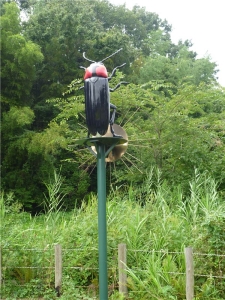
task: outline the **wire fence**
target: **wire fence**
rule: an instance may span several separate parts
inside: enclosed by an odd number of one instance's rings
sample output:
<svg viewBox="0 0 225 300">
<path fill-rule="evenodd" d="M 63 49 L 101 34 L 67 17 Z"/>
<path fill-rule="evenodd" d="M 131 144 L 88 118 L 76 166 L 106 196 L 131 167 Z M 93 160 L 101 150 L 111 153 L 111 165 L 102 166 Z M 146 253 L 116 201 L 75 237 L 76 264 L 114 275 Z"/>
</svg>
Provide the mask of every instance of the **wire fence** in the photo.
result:
<svg viewBox="0 0 225 300">
<path fill-rule="evenodd" d="M 10 297 L 5 290 L 9 293 L 15 286 L 18 288 L 25 288 L 33 281 L 43 283 L 48 287 L 56 290 L 60 297 L 60 291 L 64 283 L 65 278 L 73 280 L 76 287 L 88 290 L 93 288 L 97 294 L 98 286 L 97 280 L 98 276 L 98 248 L 89 248 L 89 254 L 86 249 L 78 248 L 64 248 L 60 245 L 49 245 L 43 249 L 29 248 L 2 248 L 0 255 L 0 284 L 3 295 Z M 161 263 L 160 267 L 156 268 L 155 274 L 159 273 L 175 277 L 180 276 L 184 279 L 184 283 L 186 299 L 193 299 L 194 295 L 194 291 L 198 286 L 199 281 L 202 285 L 201 277 L 205 282 L 208 280 L 214 280 L 214 284 L 225 296 L 225 287 L 224 283 L 225 275 L 225 254 L 194 252 L 192 248 L 186 248 L 184 252 L 168 251 L 167 249 L 155 250 L 128 249 L 125 244 L 121 244 L 116 248 L 109 249 L 108 258 L 108 268 L 109 284 L 113 290 L 117 290 L 126 296 L 132 289 L 129 283 L 128 277 L 132 277 L 132 274 L 137 274 L 141 277 L 149 275 L 150 262 L 146 269 L 144 264 L 138 261 L 142 255 L 152 257 L 151 264 L 154 265 L 154 258 Z M 163 260 L 170 258 L 176 263 L 176 268 L 171 263 L 171 269 L 167 268 L 161 269 Z M 141 293 L 137 289 L 131 293 Z M 62 250 L 57 252 L 57 247 Z M 189 249 L 189 254 L 185 252 Z M 126 253 L 122 256 L 121 257 L 121 253 Z"/>
</svg>

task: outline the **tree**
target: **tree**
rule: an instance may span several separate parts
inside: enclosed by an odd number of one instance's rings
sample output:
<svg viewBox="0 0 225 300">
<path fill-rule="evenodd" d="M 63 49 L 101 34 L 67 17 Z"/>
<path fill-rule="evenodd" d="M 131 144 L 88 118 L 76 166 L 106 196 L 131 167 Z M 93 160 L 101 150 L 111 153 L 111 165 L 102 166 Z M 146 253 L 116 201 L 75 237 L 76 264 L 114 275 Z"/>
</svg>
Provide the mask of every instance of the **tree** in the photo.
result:
<svg viewBox="0 0 225 300">
<path fill-rule="evenodd" d="M 18 1 L 20 8 L 26 10 L 28 17 L 21 26 L 19 9 L 14 1 L 3 6 L 1 21 L 3 25 L 2 32 L 2 131 L 2 187 L 7 191 L 12 190 L 24 204 L 25 208 L 35 212 L 40 209 L 43 198 L 44 186 L 55 169 L 60 169 L 64 179 L 63 188 L 68 194 L 64 199 L 65 207 L 72 208 L 75 200 L 80 203 L 85 195 L 94 190 L 96 185 L 95 163 L 90 153 L 78 148 L 67 147 L 73 144 L 73 139 L 86 136 L 83 92 L 78 88 L 82 86 L 83 71 L 78 66 L 88 66 L 82 55 L 84 51 L 91 60 L 100 61 L 115 51 L 122 47 L 123 51 L 105 61 L 109 73 L 116 67 L 126 62 L 126 66 L 110 82 L 111 88 L 122 80 L 132 82 L 127 86 L 123 86 L 111 94 L 111 101 L 118 107 L 116 123 L 125 127 L 129 137 L 129 146 L 127 155 L 117 165 L 117 175 L 113 174 L 114 182 L 121 183 L 133 182 L 134 186 L 142 183 L 145 171 L 154 165 L 161 170 L 164 178 L 172 184 L 182 183 L 186 184 L 196 166 L 201 170 L 207 170 L 224 184 L 224 171 L 219 161 L 223 161 L 224 141 L 224 93 L 215 82 L 216 66 L 209 58 L 197 59 L 196 54 L 189 49 L 193 45 L 188 41 L 173 44 L 170 39 L 171 26 L 157 15 L 137 6 L 130 10 L 126 9 L 124 5 L 115 6 L 104 0 L 83 1 L 59 0 L 46 1 L 42 0 Z M 138 173 L 137 169 L 142 170 L 142 176 Z"/>
<path fill-rule="evenodd" d="M 42 61 L 43 56 L 40 50 L 39 46 L 28 40 L 26 40 L 22 34 L 22 29 L 20 23 L 19 10 L 16 4 L 14 3 L 5 3 L 3 6 L 3 13 L 1 17 L 2 32 L 1 41 L 1 61 L 2 65 L 1 72 L 1 79 L 2 85 L 1 94 L 2 134 L 2 153 L 1 151 L 2 180 L 1 184 L 3 189 L 16 191 L 22 197 L 26 198 L 26 194 L 31 195 L 32 185 L 30 181 L 32 177 L 29 172 L 33 168 L 27 168 L 31 161 L 29 161 L 26 147 L 32 134 L 31 130 L 31 125 L 34 120 L 34 113 L 30 106 L 33 100 L 30 93 L 36 74 L 36 65 Z M 30 189 L 25 192 L 26 186 L 30 182 Z M 34 157 L 31 163 L 36 164 Z"/>
<path fill-rule="evenodd" d="M 209 57 L 198 59 L 194 57 L 186 46 L 182 46 L 176 56 L 176 57 L 171 58 L 168 56 L 157 55 L 152 57 L 146 58 L 140 71 L 139 83 L 146 83 L 152 80 L 164 80 L 165 82 L 169 82 L 175 85 L 186 82 L 192 84 L 199 85 L 202 81 L 208 84 L 211 82 L 216 82 L 216 74 L 218 71 L 216 68 L 216 63 L 212 62 Z"/>
<path fill-rule="evenodd" d="M 201 172 L 207 172 L 221 183 L 220 189 L 224 188 L 225 181 L 224 170 L 224 161 L 225 157 L 223 153 L 225 149 L 224 138 L 224 102 L 224 89 L 203 83 L 198 86 L 187 83 L 180 85 L 173 93 L 173 87 L 162 83 L 153 81 L 150 87 L 131 86 L 127 86 L 112 95 L 112 102 L 122 109 L 118 111 L 120 117 L 115 121 L 122 125 L 126 123 L 125 127 L 129 138 L 128 148 L 128 152 L 132 155 L 131 162 L 125 160 L 126 164 L 131 170 L 128 171 L 126 166 L 121 162 L 118 161 L 114 180 L 118 184 L 126 183 L 129 179 L 134 185 L 142 182 L 143 177 L 133 165 L 133 163 L 144 173 L 148 169 L 154 166 L 161 170 L 162 178 L 175 185 L 182 184 L 187 191 L 189 181 L 193 174 L 195 167 Z"/>
<path fill-rule="evenodd" d="M 95 60 L 100 60 L 122 47 L 124 51 L 112 60 L 105 61 L 109 70 L 118 65 L 125 62 L 127 63 L 124 70 L 125 74 L 129 74 L 130 70 L 130 64 L 141 55 L 147 56 L 151 53 L 166 54 L 171 46 L 171 42 L 169 33 L 171 29 L 166 20 L 162 21 L 157 14 L 147 12 L 142 8 L 136 6 L 132 11 L 127 9 L 123 5 L 119 6 L 114 6 L 107 1 L 96 0 L 83 2 L 67 0 L 64 1 L 54 0 L 48 2 L 41 0 L 33 5 L 33 11 L 25 25 L 25 31 L 27 36 L 34 42 L 41 46 L 44 56 L 44 62 L 38 78 L 35 92 L 39 99 L 55 97 L 60 97 L 62 92 L 66 90 L 66 86 L 74 79 L 83 76 L 79 68 L 84 62 L 81 54 L 85 51 L 88 57 Z"/>
<path fill-rule="evenodd" d="M 1 17 L 2 32 L 1 41 L 1 58 L 2 66 L 1 64 L 2 99 L 3 103 L 11 105 L 24 105 L 31 104 L 32 100 L 30 96 L 30 92 L 36 75 L 36 66 L 42 61 L 43 57 L 39 46 L 30 41 L 27 41 L 21 33 L 22 29 L 20 25 L 19 9 L 15 3 L 6 3 L 4 6 L 4 13 Z"/>
</svg>

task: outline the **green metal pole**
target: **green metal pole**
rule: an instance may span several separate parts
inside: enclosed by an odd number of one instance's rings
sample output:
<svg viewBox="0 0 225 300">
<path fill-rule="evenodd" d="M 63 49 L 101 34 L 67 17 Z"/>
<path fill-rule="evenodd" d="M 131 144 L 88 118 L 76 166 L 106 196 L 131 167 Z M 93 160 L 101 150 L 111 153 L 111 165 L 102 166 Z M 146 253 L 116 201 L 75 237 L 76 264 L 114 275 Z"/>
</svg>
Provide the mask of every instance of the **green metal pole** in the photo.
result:
<svg viewBox="0 0 225 300">
<path fill-rule="evenodd" d="M 100 143 L 96 143 L 97 157 L 97 181 L 98 203 L 98 233 L 99 239 L 98 243 L 99 251 L 99 300 L 108 300 L 108 293 L 107 258 L 107 233 L 106 210 L 106 171 L 105 154 L 106 150 L 105 149 L 105 145 Z"/>
</svg>

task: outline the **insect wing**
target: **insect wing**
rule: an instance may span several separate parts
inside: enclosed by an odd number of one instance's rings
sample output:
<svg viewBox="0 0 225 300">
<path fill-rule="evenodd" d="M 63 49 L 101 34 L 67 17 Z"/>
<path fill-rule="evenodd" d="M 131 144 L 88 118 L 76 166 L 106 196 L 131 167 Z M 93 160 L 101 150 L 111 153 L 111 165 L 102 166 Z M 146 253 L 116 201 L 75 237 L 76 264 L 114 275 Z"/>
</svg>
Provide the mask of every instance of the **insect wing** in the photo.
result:
<svg viewBox="0 0 225 300">
<path fill-rule="evenodd" d="M 108 127 L 110 118 L 110 97 L 109 93 L 108 80 L 105 78 L 97 77 L 93 77 L 85 80 L 85 105 L 86 121 L 89 132 L 93 135 L 96 135 L 96 132 L 103 136 L 107 131 Z"/>
</svg>

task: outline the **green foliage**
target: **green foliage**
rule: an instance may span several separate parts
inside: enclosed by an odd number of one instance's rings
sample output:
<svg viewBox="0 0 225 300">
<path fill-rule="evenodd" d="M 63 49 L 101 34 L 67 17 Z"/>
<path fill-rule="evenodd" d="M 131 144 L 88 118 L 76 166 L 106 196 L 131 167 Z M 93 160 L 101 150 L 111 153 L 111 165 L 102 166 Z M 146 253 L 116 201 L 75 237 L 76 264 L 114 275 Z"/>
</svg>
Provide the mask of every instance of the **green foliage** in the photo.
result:
<svg viewBox="0 0 225 300">
<path fill-rule="evenodd" d="M 24 38 L 21 33 L 22 29 L 20 24 L 19 11 L 15 2 L 11 3 L 6 3 L 4 6 L 4 15 L 1 16 L 2 35 L 1 36 L 1 71 L 2 93 L 2 101 L 11 105 L 22 105 L 31 103 L 30 93 L 36 73 L 36 65 L 40 63 L 43 59 L 43 56 L 38 45 Z"/>
<path fill-rule="evenodd" d="M 220 182 L 220 188 L 223 189 L 224 183 L 224 165 L 223 161 L 224 157 L 224 137 L 223 124 L 223 111 L 216 112 L 219 103 L 224 102 L 224 90 L 218 87 L 209 86 L 202 84 L 198 87 L 193 85 L 185 84 L 180 86 L 176 93 L 172 92 L 173 86 L 159 81 L 153 81 L 141 87 L 130 85 L 112 94 L 112 102 L 122 109 L 118 111 L 118 116 L 116 122 L 125 127 L 129 140 L 127 153 L 133 155 L 131 161 L 126 160 L 126 153 L 124 160 L 127 165 L 120 161 L 117 162 L 116 170 L 113 171 L 113 183 L 120 184 L 128 181 L 132 181 L 134 185 L 138 182 L 142 184 L 143 176 L 138 173 L 137 168 L 143 173 L 151 166 L 156 166 L 161 170 L 164 179 L 168 180 L 169 183 L 175 185 L 180 184 L 185 188 L 185 192 L 188 192 L 188 182 L 193 177 L 195 167 L 202 172 L 207 171 Z"/>
<path fill-rule="evenodd" d="M 3 193 L 5 192 L 3 190 L 0 195 L 0 211 L 1 221 L 1 225 L 3 225 L 4 219 L 7 215 L 8 214 L 14 214 L 20 212 L 21 208 L 22 208 L 22 204 L 18 202 L 18 201 L 14 199 L 15 197 L 13 193 L 12 192 L 7 194 Z"/>
<path fill-rule="evenodd" d="M 60 97 L 62 92 L 66 91 L 66 85 L 70 83 L 74 78 L 80 78 L 82 74 L 78 67 L 83 63 L 82 52 L 86 52 L 88 57 L 95 60 L 100 60 L 122 47 L 123 53 L 114 58 L 107 61 L 106 65 L 109 69 L 126 62 L 125 73 L 129 74 L 130 70 L 129 65 L 142 54 L 148 56 L 150 52 L 158 53 L 165 55 L 171 46 L 171 42 L 169 33 L 171 29 L 166 20 L 162 21 L 155 13 L 146 12 L 144 9 L 137 6 L 132 10 L 128 10 L 123 6 L 114 6 L 107 1 L 100 1 L 98 0 L 85 2 L 66 0 L 64 1 L 54 0 L 49 2 L 43 1 L 38 1 L 32 5 L 33 11 L 25 25 L 25 33 L 31 40 L 41 46 L 44 56 L 43 64 L 38 76 L 37 85 L 41 88 L 34 91 L 43 98 Z"/>
<path fill-rule="evenodd" d="M 2 115 L 2 171 L 0 207 L 4 273 L 3 282 L 3 297 L 13 299 L 28 297 L 42 297 L 55 300 L 52 246 L 60 242 L 64 249 L 78 249 L 75 253 L 68 250 L 63 253 L 65 263 L 62 299 L 92 299 L 98 296 L 97 210 L 96 185 L 95 158 L 81 147 L 71 147 L 73 140 L 87 135 L 84 113 L 84 96 L 78 88 L 83 84 L 80 79 L 84 73 L 79 70 L 79 65 L 88 66 L 81 55 L 83 51 L 93 60 L 100 60 L 122 47 L 124 51 L 106 61 L 108 71 L 125 62 L 124 74 L 117 72 L 117 76 L 110 81 L 111 88 L 123 79 L 132 82 L 127 86 L 123 86 L 111 95 L 111 101 L 118 107 L 116 122 L 125 128 L 129 138 L 128 151 L 113 169 L 107 164 L 108 194 L 109 201 L 107 205 L 109 273 L 109 282 L 112 294 L 109 299 L 122 299 L 115 287 L 118 281 L 115 257 L 118 243 L 125 242 L 128 247 L 128 276 L 129 292 L 131 299 L 184 299 L 184 277 L 175 273 L 184 273 L 184 258 L 179 254 L 186 245 L 192 245 L 196 252 L 208 252 L 211 256 L 195 256 L 195 274 L 205 274 L 209 277 L 195 276 L 196 299 L 222 299 L 224 295 L 224 281 L 211 275 L 221 276 L 224 272 L 224 232 L 225 144 L 225 89 L 216 84 L 216 64 L 207 57 L 196 60 L 196 54 L 190 50 L 191 44 L 188 40 L 174 45 L 170 39 L 171 26 L 157 15 L 137 6 L 130 11 L 123 5 L 115 6 L 107 1 L 40 0 L 36 1 L 17 1 L 20 8 L 26 10 L 27 18 L 22 25 L 19 9 L 14 1 L 1 5 Z M 46 214 L 33 217 L 24 212 L 20 212 L 22 208 L 35 214 L 42 211 Z M 44 251 L 28 252 L 25 248 L 45 249 Z M 87 286 L 86 290 L 76 286 Z M 15 284 L 24 284 L 24 288 Z"/>
<path fill-rule="evenodd" d="M 223 257 L 218 255 L 224 253 L 224 203 L 217 190 L 215 181 L 204 174 L 199 174 L 196 170 L 196 175 L 190 183 L 191 192 L 189 201 L 186 202 L 186 210 L 190 211 L 191 207 L 195 207 L 193 215 L 186 213 L 182 195 L 182 191 L 178 186 L 176 190 L 160 179 L 160 173 L 152 170 L 148 175 L 144 184 L 138 188 L 129 187 L 126 192 L 120 188 L 112 191 L 108 198 L 107 209 L 108 237 L 108 268 L 110 299 L 122 299 L 116 290 L 118 280 L 117 267 L 117 245 L 122 242 L 127 244 L 127 268 L 129 295 L 132 299 L 185 299 L 185 266 L 183 250 L 185 246 L 190 245 L 194 248 L 195 276 L 195 298 L 201 300 L 222 299 L 224 294 L 224 284 L 222 279 L 213 277 L 223 275 L 224 269 Z M 2 234 L 3 272 L 3 297 L 44 297 L 44 299 L 55 299 L 54 282 L 52 268 L 54 267 L 53 244 L 61 243 L 63 250 L 63 276 L 62 299 L 93 299 L 98 297 L 98 286 L 97 203 L 96 196 L 91 195 L 88 202 L 84 202 L 81 208 L 68 213 L 57 211 L 51 213 L 52 219 L 42 215 L 32 217 L 27 213 L 13 213 L 9 211 L 5 216 L 4 227 Z M 56 181 L 51 183 L 51 187 L 58 186 L 59 175 L 56 175 Z M 54 190 L 49 196 L 54 196 Z M 58 222 L 51 222 L 54 218 Z"/>
<path fill-rule="evenodd" d="M 143 64 L 143 66 L 140 70 L 140 75 L 138 83 L 144 83 L 148 82 L 152 80 L 163 80 L 171 83 L 175 85 L 182 83 L 188 82 L 190 84 L 198 85 L 202 82 L 208 84 L 216 81 L 216 74 L 218 70 L 216 70 L 216 64 L 211 61 L 209 57 L 198 59 L 194 59 L 188 55 L 190 53 L 186 47 L 185 47 L 181 49 L 175 58 L 172 58 L 161 55 L 152 56 L 147 58 Z"/>
<path fill-rule="evenodd" d="M 23 132 L 24 126 L 25 128 L 33 122 L 34 118 L 34 114 L 32 110 L 28 107 L 20 107 L 12 106 L 8 112 L 3 113 L 2 122 L 2 130 L 4 133 L 4 135 L 7 135 L 9 139 L 9 137 L 15 137 L 15 134 Z"/>
<path fill-rule="evenodd" d="M 73 208 L 75 203 L 80 206 L 83 198 L 96 190 L 96 179 L 95 160 L 88 151 L 83 151 L 82 147 L 69 147 L 74 144 L 73 139 L 86 137 L 87 132 L 85 120 L 83 91 L 78 89 L 84 84 L 80 79 L 84 73 L 78 68 L 89 64 L 82 58 L 82 51 L 92 60 L 100 60 L 122 47 L 123 51 L 105 61 L 109 73 L 117 66 L 125 62 L 124 73 L 117 72 L 117 76 L 110 81 L 111 88 L 123 79 L 131 82 L 128 86 L 123 86 L 111 95 L 111 102 L 117 106 L 116 123 L 124 126 L 129 138 L 128 151 L 116 165 L 116 170 L 112 165 L 108 166 L 108 187 L 132 183 L 134 188 L 144 182 L 144 175 L 153 165 L 160 169 L 164 178 L 172 185 L 180 184 L 184 189 L 185 198 L 189 191 L 189 182 L 196 168 L 201 172 L 207 171 L 218 180 L 221 192 L 225 188 L 224 135 L 224 114 L 225 109 L 224 88 L 218 86 L 215 81 L 216 65 L 207 57 L 196 60 L 197 54 L 190 50 L 192 45 L 190 41 L 180 42 L 176 45 L 171 42 L 170 36 L 171 26 L 156 14 L 137 6 L 130 10 L 126 9 L 124 5 L 115 6 L 107 1 L 96 0 L 87 2 L 66 0 L 40 1 L 5 1 L 1 14 L 2 34 L 1 45 L 2 71 L 2 187 L 6 193 L 13 192 L 26 209 L 34 213 L 43 210 L 43 193 L 46 192 L 44 184 L 55 169 L 61 169 L 63 180 L 62 188 L 66 194 L 63 203 L 68 210 Z M 20 19 L 20 11 L 16 2 L 26 15 L 25 21 Z"/>
<path fill-rule="evenodd" d="M 61 210 L 62 206 L 62 202 L 65 195 L 66 194 L 63 195 L 61 191 L 60 191 L 62 183 L 62 177 L 60 173 L 58 174 L 55 170 L 54 172 L 54 181 L 49 183 L 45 183 L 45 185 L 48 191 L 48 195 L 46 196 L 45 194 L 45 199 L 44 204 L 45 214 L 49 215 L 50 217 L 54 212 L 57 216 L 57 213 Z"/>
</svg>

